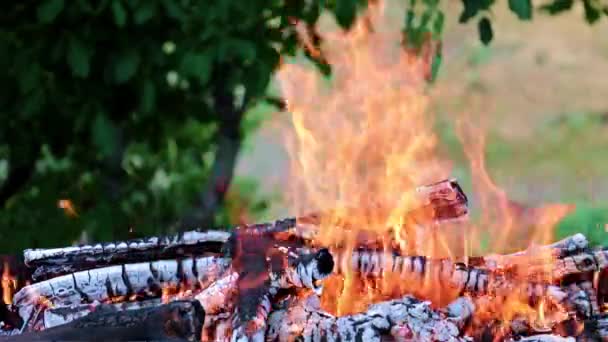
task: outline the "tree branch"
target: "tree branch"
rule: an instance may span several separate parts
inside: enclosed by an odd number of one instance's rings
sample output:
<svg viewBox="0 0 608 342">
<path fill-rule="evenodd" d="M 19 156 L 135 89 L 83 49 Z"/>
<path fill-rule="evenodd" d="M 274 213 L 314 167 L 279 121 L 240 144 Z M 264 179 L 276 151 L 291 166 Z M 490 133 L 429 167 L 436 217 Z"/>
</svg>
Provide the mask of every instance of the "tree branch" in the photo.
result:
<svg viewBox="0 0 608 342">
<path fill-rule="evenodd" d="M 219 125 L 217 135 L 217 148 L 214 161 L 207 181 L 199 195 L 197 205 L 178 222 L 177 227 L 180 232 L 198 226 L 208 226 L 214 224 L 214 216 L 223 203 L 227 191 L 232 181 L 237 159 L 242 143 L 241 123 L 246 109 L 251 100 L 246 93 L 241 105 L 236 105 L 233 90 L 227 85 L 222 71 L 225 67 L 219 66 L 219 70 L 213 79 L 214 86 L 212 92 L 215 110 L 219 117 Z"/>
</svg>

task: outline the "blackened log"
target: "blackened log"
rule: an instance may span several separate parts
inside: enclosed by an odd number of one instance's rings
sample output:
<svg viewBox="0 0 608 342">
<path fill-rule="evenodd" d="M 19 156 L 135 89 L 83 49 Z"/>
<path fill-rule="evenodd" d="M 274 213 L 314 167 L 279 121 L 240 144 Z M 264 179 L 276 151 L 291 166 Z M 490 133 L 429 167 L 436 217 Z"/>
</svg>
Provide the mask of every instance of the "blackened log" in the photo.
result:
<svg viewBox="0 0 608 342">
<path fill-rule="evenodd" d="M 30 332 L 5 338 L 0 340 L 8 342 L 43 341 L 159 341 L 200 341 L 200 336 L 205 316 L 204 310 L 197 301 L 177 301 L 156 307 L 136 310 L 116 311 L 110 308 L 99 309 L 95 312 L 66 324 L 38 332 Z"/>
<path fill-rule="evenodd" d="M 202 256 L 206 254 L 219 254 L 224 244 L 228 240 L 230 233 L 223 231 L 189 231 L 173 235 L 147 238 L 91 245 L 46 249 L 29 249 L 24 251 L 24 259 L 27 266 L 37 269 L 32 274 L 33 281 L 39 281 L 61 275 L 110 265 L 150 261 L 162 259 L 170 259 L 182 256 Z"/>
<path fill-rule="evenodd" d="M 44 310 L 41 327 L 39 330 L 47 329 L 66 324 L 96 311 L 100 305 L 111 306 L 111 310 L 117 311 L 136 310 L 154 307 L 162 305 L 163 301 L 159 298 L 130 302 L 122 302 L 110 304 L 101 304 L 97 305 L 87 304 L 83 304 L 75 306 L 50 308 Z"/>
<path fill-rule="evenodd" d="M 258 262 L 254 265 L 250 262 L 234 264 L 235 273 L 224 278 L 217 286 L 213 285 L 197 296 L 205 308 L 209 308 L 210 312 L 217 314 L 219 308 L 235 307 L 235 312 L 231 319 L 231 341 L 259 341 L 264 339 L 268 318 L 273 300 L 280 290 L 296 288 L 310 289 L 315 293 L 320 294 L 322 287 L 321 281 L 331 273 L 334 267 L 333 258 L 327 249 L 321 249 L 317 252 L 306 249 L 295 251 L 279 248 L 269 256 L 268 263 L 264 263 L 265 256 L 259 257 L 255 255 L 247 257 Z M 237 303 L 222 303 L 216 299 L 208 299 L 215 294 L 218 299 L 227 299 L 234 298 Z M 247 266 L 247 269 L 241 269 L 242 266 Z M 229 295 L 236 292 L 236 296 Z"/>
<path fill-rule="evenodd" d="M 78 271 L 110 265 L 175 258 L 186 255 L 191 256 L 199 256 L 209 253 L 217 254 L 221 252 L 230 258 L 234 249 L 234 241 L 246 236 L 256 235 L 284 243 L 295 242 L 301 245 L 311 245 L 318 232 L 319 223 L 327 216 L 333 217 L 332 213 L 319 213 L 297 218 L 289 218 L 267 223 L 233 227 L 232 232 L 212 230 L 201 230 L 187 231 L 179 234 L 91 245 L 46 249 L 31 249 L 24 251 L 24 258 L 27 265 L 36 269 L 31 276 L 34 281 L 39 281 Z M 415 190 L 416 203 L 414 208 L 408 215 L 413 222 L 426 223 L 445 221 L 465 217 L 468 212 L 466 196 L 456 181 L 451 179 L 420 187 Z M 364 209 L 354 209 L 359 211 Z"/>
<path fill-rule="evenodd" d="M 200 257 L 174 260 L 164 260 L 142 263 L 120 265 L 78 272 L 51 279 L 24 287 L 14 296 L 14 304 L 19 310 L 19 314 L 25 321 L 29 320 L 36 306 L 42 301 L 48 301 L 54 307 L 63 307 L 86 303 L 105 302 L 116 300 L 128 300 L 133 297 L 160 297 L 162 287 L 186 289 L 204 288 L 221 276 L 229 266 L 229 260 L 216 257 Z"/>
<path fill-rule="evenodd" d="M 608 258 L 607 251 L 603 250 L 584 251 L 577 254 L 565 256 L 560 259 L 545 258 L 535 266 L 517 268 L 513 266 L 496 267 L 494 261 L 498 256 L 486 262 L 477 257 L 477 264 L 482 266 L 473 266 L 447 259 L 438 259 L 421 256 L 403 256 L 396 252 L 360 249 L 350 252 L 340 250 L 332 251 L 335 261 L 337 273 L 345 274 L 351 272 L 363 277 L 380 277 L 390 273 L 395 274 L 414 285 L 421 284 L 429 277 L 435 281 L 439 281 L 444 285 L 472 295 L 478 295 L 508 293 L 514 289 L 521 288 L 521 284 L 528 286 L 531 294 L 537 292 L 536 284 L 545 288 L 552 284 L 556 284 L 566 276 L 574 274 L 600 270 L 608 267 Z"/>
</svg>

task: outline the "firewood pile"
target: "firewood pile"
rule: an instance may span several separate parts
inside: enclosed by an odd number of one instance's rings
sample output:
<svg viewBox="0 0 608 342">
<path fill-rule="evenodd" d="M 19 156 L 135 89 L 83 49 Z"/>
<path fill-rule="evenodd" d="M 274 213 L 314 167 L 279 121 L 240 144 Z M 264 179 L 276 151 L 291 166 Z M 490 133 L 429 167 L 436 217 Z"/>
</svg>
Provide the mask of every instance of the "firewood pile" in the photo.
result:
<svg viewBox="0 0 608 342">
<path fill-rule="evenodd" d="M 465 259 L 420 255 L 399 246 L 397 232 L 390 237 L 359 234 L 355 248 L 338 245 L 324 246 L 316 239 L 324 212 L 299 218 L 239 227 L 229 231 L 211 230 L 189 231 L 175 235 L 120 242 L 62 248 L 25 250 L 24 260 L 32 275 L 32 282 L 17 291 L 10 307 L 11 319 L 4 322 L 2 334 L 5 341 L 111 340 L 216 341 L 591 341 L 608 340 L 608 313 L 604 305 L 608 292 L 608 250 L 590 247 L 585 236 L 578 234 L 549 245 L 533 246 L 519 253 L 470 257 Z M 435 291 L 455 294 L 448 303 L 435 303 L 413 291 L 370 303 L 365 311 L 343 314 L 330 313 L 323 308 L 321 296 L 330 277 L 353 277 L 360 281 L 380 281 L 391 278 L 415 288 L 430 285 Z M 403 230 L 410 237 L 426 227 L 467 219 L 467 198 L 455 180 L 447 180 L 419 188 L 420 206 L 409 214 Z"/>
</svg>

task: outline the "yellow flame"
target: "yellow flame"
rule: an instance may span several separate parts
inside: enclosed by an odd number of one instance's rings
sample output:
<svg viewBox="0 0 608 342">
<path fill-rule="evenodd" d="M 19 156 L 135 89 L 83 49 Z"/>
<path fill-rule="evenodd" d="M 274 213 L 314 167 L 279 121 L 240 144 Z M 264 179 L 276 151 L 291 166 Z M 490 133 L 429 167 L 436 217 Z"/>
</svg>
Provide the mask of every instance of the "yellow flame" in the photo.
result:
<svg viewBox="0 0 608 342">
<path fill-rule="evenodd" d="M 3 270 L 1 282 L 3 296 L 3 300 L 6 305 L 12 304 L 12 298 L 15 290 L 17 286 L 17 281 L 15 277 L 10 274 L 10 267 L 6 260 L 3 264 Z"/>
<path fill-rule="evenodd" d="M 414 208 L 416 200 L 414 187 L 448 177 L 449 168 L 444 167 L 435 156 L 436 137 L 432 130 L 433 119 L 429 110 L 424 77 L 429 61 L 411 57 L 399 44 L 401 40 L 400 23 L 392 26 L 386 19 L 383 2 L 379 1 L 369 7 L 365 15 L 359 18 L 348 32 L 336 29 L 320 33 L 324 43 L 317 55 L 321 55 L 332 66 L 332 78 L 330 82 L 324 79 L 311 67 L 295 64 L 283 64 L 277 75 L 280 87 L 290 113 L 294 130 L 288 142 L 291 160 L 290 197 L 292 209 L 299 213 L 331 210 L 330 214 L 322 216 L 319 242 L 324 245 L 353 248 L 359 233 L 365 231 L 398 240 L 403 248 L 423 254 L 430 254 L 413 236 L 416 228 L 408 225 L 406 213 Z M 325 287 L 325 299 L 332 297 L 341 289 L 340 299 L 331 310 L 339 314 L 353 311 L 358 305 L 355 298 L 360 298 L 362 303 L 369 303 L 377 292 L 382 292 L 383 284 L 359 284 L 348 272 L 344 279 L 332 279 Z"/>
<path fill-rule="evenodd" d="M 437 139 L 433 129 L 434 119 L 430 110 L 425 77 L 428 71 L 430 59 L 414 55 L 401 47 L 401 22 L 389 21 L 384 1 L 374 1 L 349 31 L 317 28 L 323 43 L 319 50 L 313 46 L 303 27 L 297 26 L 303 45 L 315 55 L 324 59 L 332 67 L 332 79 L 324 79 L 313 67 L 302 64 L 283 64 L 276 75 L 294 130 L 286 135 L 290 159 L 289 204 L 295 215 L 321 211 L 319 243 L 346 252 L 358 245 L 362 234 L 379 237 L 386 253 L 397 247 L 402 253 L 457 258 L 478 253 L 482 233 L 493 237 L 489 247 L 494 252 L 526 248 L 532 243 L 548 243 L 553 237 L 553 226 L 574 207 L 568 205 L 556 204 L 532 207 L 510 200 L 504 190 L 495 182 L 486 168 L 485 149 L 487 142 L 485 128 L 478 119 L 462 116 L 456 126 L 470 164 L 472 180 L 480 203 L 482 218 L 480 227 L 465 226 L 462 230 L 455 226 L 420 225 L 407 214 L 420 203 L 413 188 L 449 177 L 450 162 L 441 158 L 437 150 Z M 408 279 L 386 272 L 379 280 L 359 279 L 345 267 L 346 275 L 330 277 L 326 282 L 321 302 L 325 309 L 340 315 L 364 310 L 369 303 L 407 293 L 430 299 L 436 304 L 457 294 L 441 288 L 438 275 L 427 273 L 423 279 Z M 499 307 L 488 307 L 485 313 L 509 320 L 516 316 L 537 317 L 538 313 L 519 295 L 506 294 Z M 537 271 L 531 260 L 523 260 L 519 270 Z M 545 255 L 535 255 L 532 259 L 542 262 Z M 527 280 L 522 274 L 521 285 L 524 292 Z M 546 315 L 547 308 L 543 303 L 542 314 Z"/>
</svg>

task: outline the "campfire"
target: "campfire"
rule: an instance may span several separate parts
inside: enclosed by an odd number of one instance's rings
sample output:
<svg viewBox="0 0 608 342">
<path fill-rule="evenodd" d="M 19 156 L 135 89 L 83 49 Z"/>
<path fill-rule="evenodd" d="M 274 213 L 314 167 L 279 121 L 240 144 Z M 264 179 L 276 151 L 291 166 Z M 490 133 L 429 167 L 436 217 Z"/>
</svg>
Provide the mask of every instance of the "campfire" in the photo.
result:
<svg viewBox="0 0 608 342">
<path fill-rule="evenodd" d="M 134 240 L 50 249 L 31 249 L 23 252 L 30 282 L 16 281 L 5 264 L 2 283 L 5 308 L 2 333 L 10 341 L 103 340 L 246 341 L 608 341 L 608 250 L 592 247 L 581 233 L 556 241 L 551 233 L 555 222 L 572 208 L 558 205 L 542 212 L 533 224 L 525 220 L 486 173 L 483 157 L 483 135 L 463 120 L 459 126 L 484 215 L 478 228 L 469 221 L 469 199 L 456 179 L 450 177 L 450 164 L 438 148 L 424 84 L 431 60 L 412 55 L 398 46 L 402 34 L 386 20 L 382 2 L 375 2 L 348 32 L 319 32 L 326 44 L 316 51 L 302 26 L 302 42 L 310 51 L 333 67 L 332 87 L 312 69 L 302 65 L 284 64 L 277 73 L 277 80 L 293 123 L 293 134 L 287 134 L 292 173 L 285 191 L 296 217 L 224 230 L 204 229 Z M 493 236 L 489 253 L 481 254 L 478 246 L 483 234 Z"/>
<path fill-rule="evenodd" d="M 405 254 L 396 235 L 377 236 L 345 226 L 341 229 L 355 240 L 356 248 L 338 244 L 323 246 L 321 225 L 330 212 L 235 228 L 231 231 L 191 231 L 176 235 L 102 244 L 51 249 L 25 250 L 24 257 L 35 282 L 20 289 L 13 298 L 13 329 L 3 332 L 15 341 L 44 340 L 160 340 L 244 341 L 341 340 L 451 341 L 484 340 L 567 341 L 564 336 L 575 336 L 579 340 L 599 340 L 607 337 L 608 316 L 604 315 L 605 276 L 608 265 L 608 252 L 602 249 L 591 249 L 585 237 L 578 234 L 551 244 L 535 246 L 520 252 L 467 258 L 466 262 L 450 258 Z M 439 226 L 465 220 L 467 215 L 467 198 L 455 180 L 446 180 L 416 189 L 418 207 L 408 212 L 405 227 Z M 353 298 L 349 312 L 339 312 L 343 293 L 357 293 L 362 298 Z M 429 295 L 428 288 L 435 289 L 436 295 Z"/>
</svg>

